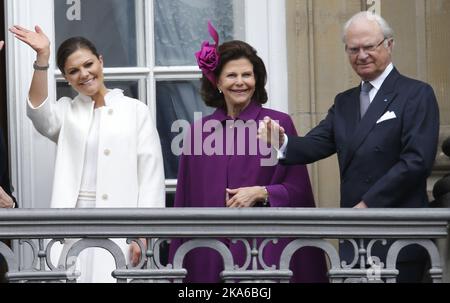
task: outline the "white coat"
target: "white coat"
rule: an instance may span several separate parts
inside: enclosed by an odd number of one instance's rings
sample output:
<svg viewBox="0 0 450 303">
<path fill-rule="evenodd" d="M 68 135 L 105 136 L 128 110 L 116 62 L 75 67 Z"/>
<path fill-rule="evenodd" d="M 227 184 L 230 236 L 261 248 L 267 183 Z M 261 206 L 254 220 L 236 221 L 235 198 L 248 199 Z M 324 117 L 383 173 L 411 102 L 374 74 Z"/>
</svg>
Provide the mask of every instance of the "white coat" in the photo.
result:
<svg viewBox="0 0 450 303">
<path fill-rule="evenodd" d="M 116 89 L 109 92 L 105 97 L 106 110 L 102 111 L 99 134 L 99 146 L 97 178 L 96 207 L 108 208 L 165 207 L 165 199 L 163 161 L 159 137 L 148 107 L 140 101 L 124 96 L 121 90 Z M 39 132 L 57 144 L 57 152 L 51 206 L 55 208 L 75 208 L 81 184 L 87 137 L 93 116 L 94 104 L 90 97 L 79 95 L 73 100 L 67 97 L 61 98 L 58 102 L 47 100 L 36 109 L 28 102 L 27 114 Z"/>
</svg>

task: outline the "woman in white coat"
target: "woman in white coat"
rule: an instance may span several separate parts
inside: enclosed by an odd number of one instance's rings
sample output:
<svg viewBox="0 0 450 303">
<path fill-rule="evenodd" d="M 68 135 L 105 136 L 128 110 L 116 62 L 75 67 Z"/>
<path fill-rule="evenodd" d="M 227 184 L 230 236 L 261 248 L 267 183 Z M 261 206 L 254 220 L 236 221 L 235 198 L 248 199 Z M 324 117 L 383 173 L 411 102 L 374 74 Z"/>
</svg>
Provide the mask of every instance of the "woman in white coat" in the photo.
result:
<svg viewBox="0 0 450 303">
<path fill-rule="evenodd" d="M 31 86 L 29 92 L 27 114 L 39 132 L 57 144 L 57 153 L 51 206 L 55 208 L 104 208 L 165 207 L 164 176 L 162 155 L 159 137 L 148 108 L 144 103 L 124 96 L 122 91 L 117 89 L 110 90 L 105 87 L 103 71 L 103 60 L 92 43 L 83 37 L 70 38 L 60 45 L 57 55 L 57 64 L 65 79 L 80 94 L 74 99 L 65 97 L 57 101 L 48 99 L 48 71 L 50 55 L 50 41 L 38 25 L 33 32 L 17 25 L 9 29 L 17 38 L 30 46 L 37 54 Z M 80 282 L 112 282 L 111 271 L 115 268 L 112 257 L 105 251 L 89 249 L 81 254 L 78 261 L 81 272 Z M 131 265 L 137 264 L 141 254 L 139 247 L 134 241 L 128 249 L 125 241 L 121 239 L 120 244 L 123 250 L 129 250 Z M 61 257 L 66 253 L 74 241 L 66 241 Z M 109 257 L 109 262 L 104 261 Z"/>
</svg>

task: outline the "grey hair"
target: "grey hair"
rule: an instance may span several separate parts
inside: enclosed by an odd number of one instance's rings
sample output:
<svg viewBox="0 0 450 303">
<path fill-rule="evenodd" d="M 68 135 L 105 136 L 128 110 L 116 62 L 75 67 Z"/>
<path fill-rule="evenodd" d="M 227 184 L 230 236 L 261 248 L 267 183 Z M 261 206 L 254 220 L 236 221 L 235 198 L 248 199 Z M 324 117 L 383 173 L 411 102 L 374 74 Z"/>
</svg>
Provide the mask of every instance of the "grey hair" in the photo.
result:
<svg viewBox="0 0 450 303">
<path fill-rule="evenodd" d="M 394 32 L 393 30 L 384 18 L 377 14 L 369 11 L 364 11 L 356 14 L 349 19 L 345 24 L 343 28 L 342 39 L 345 44 L 346 42 L 346 36 L 349 28 L 353 22 L 359 20 L 363 19 L 371 21 L 375 21 L 380 27 L 385 39 L 389 39 L 394 38 Z"/>
</svg>

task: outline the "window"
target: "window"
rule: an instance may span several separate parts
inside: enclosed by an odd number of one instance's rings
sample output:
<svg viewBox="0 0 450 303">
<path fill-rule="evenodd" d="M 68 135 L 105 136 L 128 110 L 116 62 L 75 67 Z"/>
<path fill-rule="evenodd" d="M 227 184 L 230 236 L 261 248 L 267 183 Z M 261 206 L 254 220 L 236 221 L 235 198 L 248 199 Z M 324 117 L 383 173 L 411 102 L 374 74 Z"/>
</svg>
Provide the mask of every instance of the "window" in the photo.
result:
<svg viewBox="0 0 450 303">
<path fill-rule="evenodd" d="M 97 0 L 93 1 L 79 0 L 54 0 L 55 34 L 55 46 L 59 46 L 65 39 L 75 36 L 83 36 L 94 42 L 103 55 L 105 60 L 105 67 L 133 67 L 142 66 L 145 64 L 137 54 L 143 52 L 138 48 L 137 41 L 142 39 L 142 36 L 138 37 L 137 29 L 141 24 L 143 19 L 141 15 L 143 2 L 134 0 L 130 1 L 116 0 Z"/>
</svg>

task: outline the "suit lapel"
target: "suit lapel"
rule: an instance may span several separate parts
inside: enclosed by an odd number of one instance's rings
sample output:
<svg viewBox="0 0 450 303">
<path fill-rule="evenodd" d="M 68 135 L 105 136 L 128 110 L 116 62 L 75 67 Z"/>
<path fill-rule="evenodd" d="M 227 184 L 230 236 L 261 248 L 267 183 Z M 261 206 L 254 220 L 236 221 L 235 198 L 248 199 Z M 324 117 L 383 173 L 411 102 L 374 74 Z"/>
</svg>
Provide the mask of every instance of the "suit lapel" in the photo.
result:
<svg viewBox="0 0 450 303">
<path fill-rule="evenodd" d="M 349 141 L 351 141 L 360 121 L 360 110 L 359 99 L 360 89 L 355 88 L 351 94 L 349 102 L 347 102 L 345 111 L 344 116 L 345 114 L 345 119 L 344 123 L 346 124 L 345 131 L 345 137 Z M 346 146 L 350 146 L 347 143 Z"/>
<path fill-rule="evenodd" d="M 368 109 L 365 115 L 356 128 L 356 129 L 349 139 L 347 143 L 348 148 L 344 162 L 342 172 L 344 174 L 355 153 L 365 140 L 371 131 L 376 125 L 376 123 L 396 97 L 397 93 L 394 91 L 395 83 L 400 75 L 396 69 L 394 69 L 384 82 Z M 360 89 L 356 89 L 357 95 L 353 97 L 359 102 L 359 95 Z M 355 106 L 358 111 L 360 106 Z"/>
</svg>

